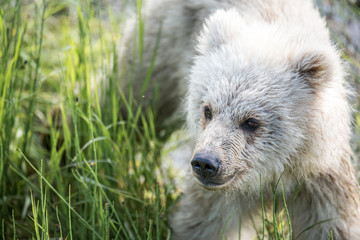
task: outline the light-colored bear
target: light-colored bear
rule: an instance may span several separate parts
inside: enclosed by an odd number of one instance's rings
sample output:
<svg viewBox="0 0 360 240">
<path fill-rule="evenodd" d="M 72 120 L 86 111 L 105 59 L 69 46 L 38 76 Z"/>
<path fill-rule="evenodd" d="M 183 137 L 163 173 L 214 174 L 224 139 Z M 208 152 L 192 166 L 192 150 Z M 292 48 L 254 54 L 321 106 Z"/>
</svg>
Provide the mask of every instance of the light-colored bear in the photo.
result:
<svg viewBox="0 0 360 240">
<path fill-rule="evenodd" d="M 239 216 L 246 223 L 250 215 L 261 210 L 261 194 L 265 205 L 272 203 L 276 184 L 280 178 L 279 186 L 284 186 L 285 203 L 290 213 L 293 239 L 327 239 L 331 233 L 334 239 L 360 239 L 360 210 L 358 182 L 351 164 L 350 132 L 350 109 L 347 99 L 343 67 L 338 51 L 330 41 L 329 34 L 324 22 L 310 0 L 165 0 L 161 1 L 149 1 L 145 9 L 144 53 L 142 61 L 132 61 L 129 65 L 134 66 L 134 95 L 144 95 L 144 104 L 153 101 L 154 86 L 158 86 L 159 92 L 158 101 L 161 121 L 172 114 L 182 112 L 175 109 L 184 104 L 188 129 L 195 142 L 193 156 L 187 161 L 193 175 L 187 178 L 183 195 L 176 209 L 169 217 L 174 239 L 219 239 L 228 219 L 225 235 L 228 239 L 237 239 Z M 141 88 L 155 51 L 156 56 L 149 86 L 146 91 Z M 275 193 L 282 200 L 282 189 L 278 187 Z M 132 36 L 136 31 L 130 30 L 127 36 Z M 128 44 L 134 42 L 128 37 Z"/>
</svg>

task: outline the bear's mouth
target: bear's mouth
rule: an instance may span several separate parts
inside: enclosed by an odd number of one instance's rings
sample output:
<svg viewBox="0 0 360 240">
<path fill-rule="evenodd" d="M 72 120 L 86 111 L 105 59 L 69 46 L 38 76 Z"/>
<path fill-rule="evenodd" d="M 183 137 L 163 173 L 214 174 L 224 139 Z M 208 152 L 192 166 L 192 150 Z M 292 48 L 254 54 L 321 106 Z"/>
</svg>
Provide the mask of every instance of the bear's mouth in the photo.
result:
<svg viewBox="0 0 360 240">
<path fill-rule="evenodd" d="M 222 180 L 223 181 L 216 181 L 211 179 L 207 179 L 196 176 L 195 177 L 202 187 L 208 190 L 218 190 L 227 188 L 228 186 L 232 184 L 233 180 L 234 182 L 236 178 L 236 174 L 234 174 L 230 176 L 227 176 L 227 178 Z"/>
</svg>

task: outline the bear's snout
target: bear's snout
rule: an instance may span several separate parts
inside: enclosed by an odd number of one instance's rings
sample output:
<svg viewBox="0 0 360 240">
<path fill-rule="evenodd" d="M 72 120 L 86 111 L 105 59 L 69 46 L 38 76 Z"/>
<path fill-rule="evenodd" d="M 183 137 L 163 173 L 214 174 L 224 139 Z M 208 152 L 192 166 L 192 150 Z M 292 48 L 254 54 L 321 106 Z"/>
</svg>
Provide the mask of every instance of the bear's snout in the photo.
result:
<svg viewBox="0 0 360 240">
<path fill-rule="evenodd" d="M 192 168 L 194 173 L 200 177 L 206 179 L 213 177 L 217 174 L 221 164 L 219 160 L 215 155 L 207 153 L 197 153 L 191 162 Z"/>
</svg>

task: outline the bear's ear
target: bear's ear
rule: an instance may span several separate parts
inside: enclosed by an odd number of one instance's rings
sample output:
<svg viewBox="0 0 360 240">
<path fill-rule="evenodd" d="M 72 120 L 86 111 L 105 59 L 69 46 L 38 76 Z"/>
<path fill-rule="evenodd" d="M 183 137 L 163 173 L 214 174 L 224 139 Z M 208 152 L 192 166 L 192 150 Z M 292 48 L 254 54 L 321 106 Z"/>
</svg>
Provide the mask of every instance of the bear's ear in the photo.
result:
<svg viewBox="0 0 360 240">
<path fill-rule="evenodd" d="M 203 54 L 211 50 L 214 50 L 227 43 L 231 41 L 235 37 L 239 35 L 240 31 L 239 26 L 239 22 L 241 22 L 241 17 L 235 9 L 225 10 L 219 9 L 207 19 L 206 19 L 201 32 L 198 38 L 196 49 L 199 54 Z"/>
<path fill-rule="evenodd" d="M 308 53 L 301 54 L 292 60 L 292 69 L 297 76 L 305 81 L 311 87 L 315 89 L 319 87 L 333 76 L 333 65 L 330 57 L 323 53 L 319 52 L 306 52 Z"/>
</svg>

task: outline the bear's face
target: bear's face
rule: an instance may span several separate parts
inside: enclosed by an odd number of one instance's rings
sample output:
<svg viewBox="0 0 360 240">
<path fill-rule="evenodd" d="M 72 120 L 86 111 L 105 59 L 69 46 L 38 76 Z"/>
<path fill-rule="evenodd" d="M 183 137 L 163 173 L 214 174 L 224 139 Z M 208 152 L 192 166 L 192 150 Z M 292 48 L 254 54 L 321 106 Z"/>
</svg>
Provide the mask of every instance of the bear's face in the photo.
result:
<svg viewBox="0 0 360 240">
<path fill-rule="evenodd" d="M 291 158 L 303 144 L 305 138 L 304 131 L 306 124 L 306 113 L 311 100 L 311 89 L 303 82 L 297 82 L 296 74 L 290 72 L 285 67 L 281 69 L 268 63 L 262 62 L 252 62 L 239 58 L 240 55 L 234 55 L 225 48 L 219 51 L 197 57 L 191 75 L 188 102 L 190 109 L 187 121 L 192 121 L 197 132 L 197 142 L 191 163 L 194 175 L 204 187 L 211 189 L 222 188 L 229 186 L 240 186 L 245 182 L 252 181 L 259 178 L 259 174 L 266 175 L 279 175 Z"/>
<path fill-rule="evenodd" d="M 241 48 L 228 44 L 199 55 L 195 58 L 190 77 L 188 97 L 188 111 L 187 121 L 197 140 L 195 150 L 191 161 L 192 171 L 197 180 L 207 189 L 235 188 L 242 188 L 257 185 L 261 176 L 271 176 L 270 181 L 278 179 L 286 167 L 293 169 L 295 165 L 293 161 L 305 147 L 310 128 L 315 126 L 313 122 L 313 102 L 328 76 L 326 57 L 320 53 L 301 52 L 295 55 L 285 54 L 283 59 L 272 60 L 271 56 L 256 53 L 248 54 Z"/>
<path fill-rule="evenodd" d="M 241 188 L 257 185 L 261 175 L 269 177 L 268 182 L 277 179 L 286 167 L 294 170 L 297 157 L 309 143 L 309 136 L 319 123 L 319 117 L 315 117 L 317 111 L 314 102 L 326 88 L 326 83 L 332 80 L 335 67 L 333 59 L 337 59 L 336 53 L 327 50 L 332 47 L 325 44 L 315 46 L 316 41 L 312 41 L 313 34 L 302 34 L 296 31 L 290 32 L 288 26 L 283 29 L 264 22 L 245 22 L 235 10 L 224 11 L 220 9 L 206 21 L 202 32 L 199 37 L 197 48 L 198 54 L 194 59 L 189 80 L 189 87 L 187 99 L 187 123 L 197 142 L 191 162 L 193 174 L 205 188 L 214 189 L 230 187 Z"/>
</svg>

